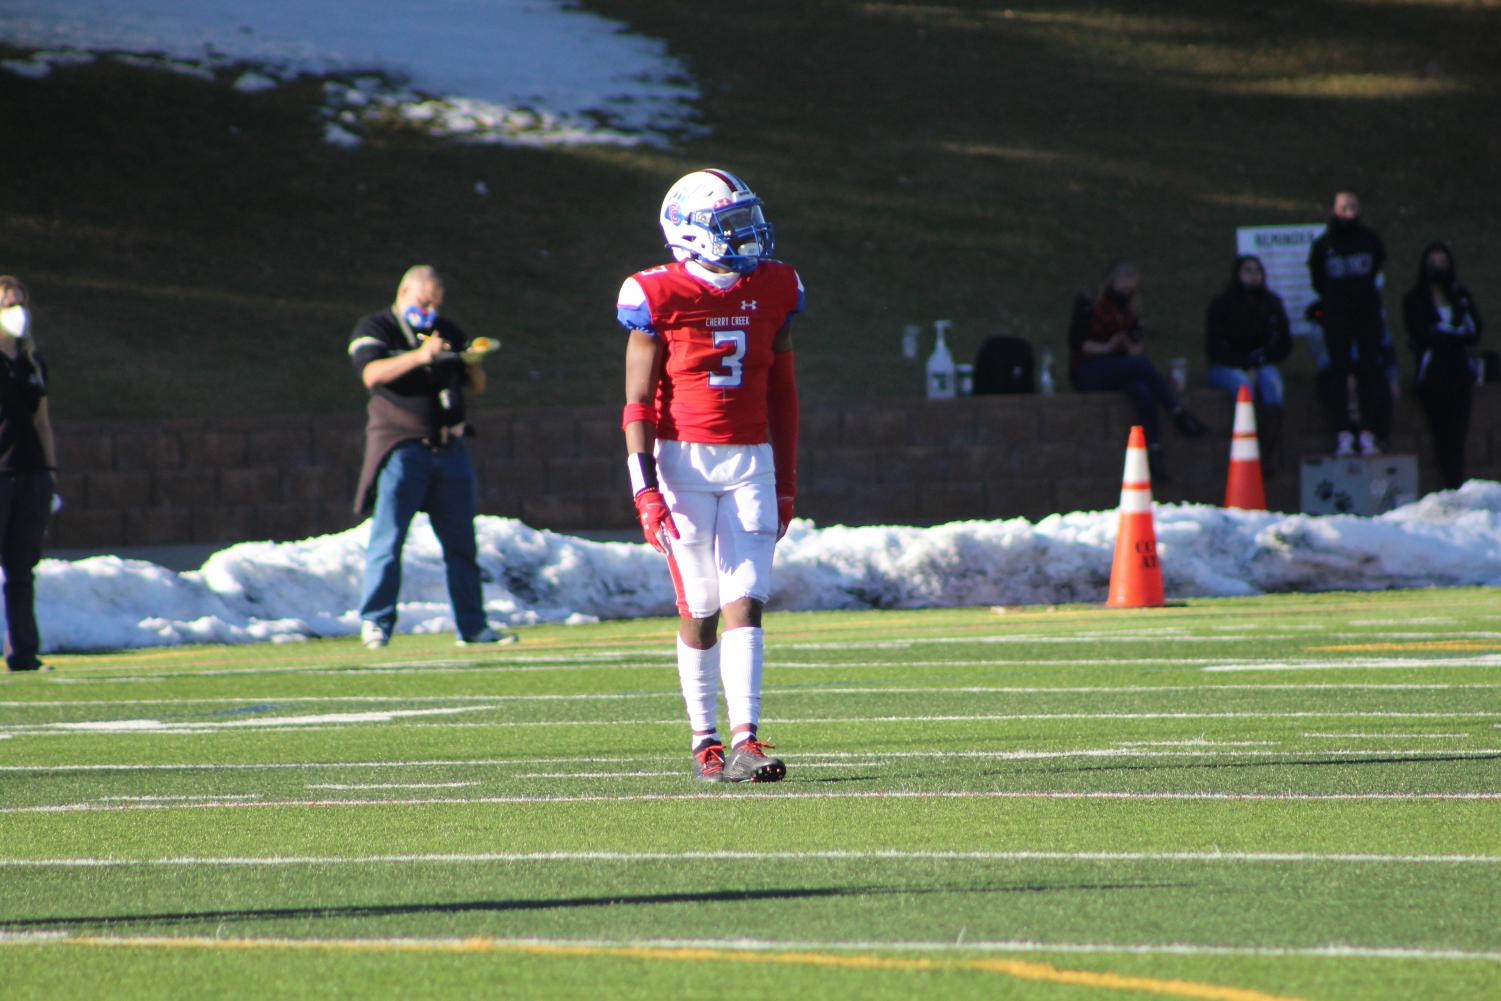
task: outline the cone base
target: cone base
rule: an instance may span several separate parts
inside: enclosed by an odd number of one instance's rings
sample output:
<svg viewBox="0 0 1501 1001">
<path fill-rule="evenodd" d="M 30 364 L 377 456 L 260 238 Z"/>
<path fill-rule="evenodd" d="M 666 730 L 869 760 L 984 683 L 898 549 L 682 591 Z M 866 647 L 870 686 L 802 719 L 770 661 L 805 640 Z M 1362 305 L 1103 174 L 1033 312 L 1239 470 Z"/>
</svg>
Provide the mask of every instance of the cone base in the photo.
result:
<svg viewBox="0 0 1501 1001">
<path fill-rule="evenodd" d="M 1154 526 L 1151 513 L 1122 513 L 1119 522 L 1106 607 L 1155 607 L 1165 603 L 1161 571 L 1157 556 Z"/>
</svg>

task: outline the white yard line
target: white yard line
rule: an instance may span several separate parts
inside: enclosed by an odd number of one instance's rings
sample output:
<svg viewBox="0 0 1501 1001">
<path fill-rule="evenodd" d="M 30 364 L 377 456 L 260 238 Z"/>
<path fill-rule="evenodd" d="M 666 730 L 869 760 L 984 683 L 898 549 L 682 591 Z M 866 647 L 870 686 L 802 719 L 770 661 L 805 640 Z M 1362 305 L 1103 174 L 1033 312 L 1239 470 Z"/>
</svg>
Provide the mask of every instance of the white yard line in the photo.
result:
<svg viewBox="0 0 1501 1001">
<path fill-rule="evenodd" d="M 832 686 L 765 685 L 766 692 L 814 696 L 825 695 L 906 694 L 1016 694 L 1020 695 L 1202 693 L 1232 691 L 1459 691 L 1499 689 L 1501 683 L 1206 683 L 1193 685 L 953 686 Z M 338 703 L 404 704 L 417 703 L 498 703 L 544 701 L 608 701 L 681 696 L 677 689 L 638 692 L 511 695 L 435 695 L 386 696 L 370 695 L 309 696 L 258 695 L 148 699 L 0 700 L 0 708 L 65 708 L 76 707 L 219 704 L 280 705 Z M 1122 661 L 1097 662 L 1118 664 Z"/>
<path fill-rule="evenodd" d="M 0 858 L 0 868 L 84 868 L 306 866 L 580 862 L 815 861 L 974 862 L 1091 862 L 1297 864 L 1501 865 L 1501 855 L 1474 855 L 1359 853 L 1172 851 L 1042 851 L 828 850 L 788 851 L 640 851 L 636 852 L 560 851 L 461 853 L 408 853 L 370 856 L 324 855 L 253 857 L 233 856 L 176 856 L 138 859 L 101 857 L 39 859 Z"/>
<path fill-rule="evenodd" d="M 361 673 L 393 674 L 485 671 L 490 672 L 576 671 L 602 668 L 656 668 L 670 665 L 671 649 L 666 643 L 659 649 L 528 655 L 511 654 L 498 664 L 454 658 L 375 663 L 346 668 L 273 669 L 237 668 L 91 678 L 61 677 L 48 680 L 56 684 L 82 684 L 157 683 L 175 678 L 267 675 L 328 676 L 347 677 Z M 1084 631 L 1066 637 L 1009 633 L 984 636 L 928 637 L 883 641 L 773 642 L 768 650 L 774 662 L 791 669 L 882 669 L 897 666 L 889 663 L 855 664 L 774 660 L 781 651 L 907 650 L 924 646 L 981 645 L 1061 645 L 1138 642 L 1147 639 L 1160 643 L 1244 643 L 1245 635 L 1206 636 L 1175 627 L 1158 630 Z M 1374 667 L 1501 666 L 1501 655 L 1493 654 L 1433 658 L 1434 651 L 1413 650 L 1423 658 L 1395 658 L 1330 664 L 1322 661 L 1260 664 L 1252 660 L 1218 665 L 1215 658 L 1157 658 L 1118 660 L 1100 658 L 1039 661 L 1032 657 L 1008 661 L 993 658 L 932 662 L 932 666 L 1064 665 L 1109 666 L 1136 662 L 1164 666 L 1199 666 L 1203 670 L 1300 670 Z M 1491 640 L 1501 637 L 1501 633 L 1482 631 L 1451 633 L 1437 631 L 1400 634 L 1401 641 Z M 1349 633 L 1333 637 L 1375 643 L 1387 641 L 1397 634 Z M 1261 641 L 1305 641 L 1306 636 L 1296 630 L 1257 636 Z M 923 666 L 921 661 L 902 666 Z"/>
<path fill-rule="evenodd" d="M 817 751 L 797 756 L 798 764 L 838 760 L 849 766 L 898 759 L 977 759 L 1022 760 L 1079 757 L 1166 758 L 1241 757 L 1288 758 L 1348 756 L 1405 756 L 1420 760 L 1431 755 L 1474 757 L 1501 755 L 1501 748 L 1469 748 L 1450 751 L 1431 748 L 1372 749 L 1368 748 L 1314 749 L 1301 751 L 1231 750 L 1224 752 L 1180 750 L 1146 750 L 1123 747 L 1044 750 Z M 80 772 L 320 770 L 357 770 L 399 768 L 507 768 L 534 767 L 540 764 L 584 764 L 594 759 L 586 757 L 553 757 L 547 758 L 357 761 L 217 763 L 194 762 L 145 764 L 128 762 L 31 765 L 0 765 L 0 773 L 57 774 Z M 648 763 L 662 760 L 662 754 L 642 753 L 626 757 Z"/>
<path fill-rule="evenodd" d="M 1459 667 L 1490 668 L 1501 666 L 1501 658 L 1493 654 L 1469 657 L 1431 657 L 1347 659 L 1284 661 L 1262 661 L 1244 660 L 1227 663 L 1209 663 L 1198 670 L 1211 673 L 1267 671 L 1304 671 L 1378 669 L 1428 670 Z M 1428 654 L 1433 652 L 1414 650 L 1414 654 Z"/>
<path fill-rule="evenodd" d="M 463 782 L 419 783 L 387 783 L 353 784 L 322 783 L 318 784 L 306 784 L 305 788 L 343 791 L 389 789 L 419 789 L 464 788 L 479 785 L 479 781 L 467 781 Z"/>
<path fill-rule="evenodd" d="M 348 948 L 370 953 L 386 947 L 406 954 L 429 948 L 436 952 L 539 949 L 670 950 L 695 949 L 748 953 L 813 952 L 897 952 L 949 954 L 982 953 L 1031 953 L 1211 956 L 1332 959 L 1413 960 L 1448 962 L 1501 962 L 1501 951 L 1341 944 L 1310 946 L 1251 946 L 1192 943 L 1126 943 L 1011 940 L 961 942 L 907 941 L 837 941 L 722 939 L 639 939 L 625 940 L 524 938 L 520 939 L 469 938 L 465 939 L 295 939 L 266 937 L 209 939 L 201 937 L 133 936 L 71 936 L 60 932 L 0 933 L 0 946 L 42 944 L 114 947 L 199 948 L 333 950 Z"/>
<path fill-rule="evenodd" d="M 261 793 L 252 794 L 212 794 L 186 795 L 118 795 L 101 797 L 100 802 L 135 802 L 164 803 L 210 801 L 217 802 L 261 799 Z"/>
<path fill-rule="evenodd" d="M 516 779 L 559 780 L 614 779 L 625 777 L 667 777 L 682 776 L 685 772 L 681 769 L 660 771 L 620 771 L 616 772 L 602 771 L 572 772 L 524 773 L 514 775 Z M 877 767 L 883 766 L 884 762 L 875 760 L 822 762 L 807 760 L 801 757 L 797 760 L 797 768 L 802 769 L 815 769 Z M 861 755 L 869 759 L 873 755 Z"/>
<path fill-rule="evenodd" d="M 1327 739 L 1462 739 L 1470 737 L 1470 733 L 1392 733 L 1388 734 L 1378 733 L 1323 733 L 1310 732 L 1301 734 L 1302 738 Z"/>
<path fill-rule="evenodd" d="M 1062 800 L 1286 802 L 1368 802 L 1501 801 L 1501 792 L 1321 793 L 1122 792 L 1098 791 L 951 791 L 883 790 L 806 791 L 781 789 L 759 794 L 780 799 L 811 800 L 887 800 L 910 799 L 945 800 Z M 627 794 L 477 796 L 466 798 L 442 797 L 371 799 L 338 799 L 192 802 L 188 803 L 138 803 L 126 805 L 93 801 L 0 808 L 0 814 L 69 813 L 175 809 L 304 809 L 378 807 L 521 805 L 553 805 L 591 803 L 698 801 L 737 794 L 719 789 L 679 793 L 660 792 Z"/>
<path fill-rule="evenodd" d="M 1451 751 L 1425 747 L 1373 750 L 1368 747 L 1313 750 L 1231 750 L 1221 753 L 1192 750 L 1138 750 L 1125 746 L 1050 750 L 816 750 L 796 757 L 799 762 L 859 760 L 865 762 L 910 758 L 1032 759 L 1039 758 L 1218 758 L 1225 756 L 1265 758 L 1306 758 L 1310 756 L 1408 755 L 1418 759 L 1431 755 L 1482 757 L 1501 754 L 1501 747 L 1468 747 Z M 522 768 L 545 764 L 578 764 L 582 756 L 555 756 L 551 758 L 431 758 L 384 761 L 279 761 L 223 762 L 185 761 L 174 764 L 122 764 L 90 762 L 71 764 L 0 765 L 0 773 L 67 774 L 76 771 L 252 771 L 365 770 L 369 768 Z M 648 752 L 622 756 L 633 761 L 662 761 L 661 753 Z"/>
<path fill-rule="evenodd" d="M 931 714 L 779 718 L 775 725 L 843 725 L 877 723 L 1036 722 L 1054 720 L 1192 720 L 1357 719 L 1490 720 L 1501 719 L 1501 711 L 1437 712 L 1371 711 L 1296 711 L 1288 712 L 1098 712 Z M 157 734 L 210 734 L 234 730 L 319 729 L 484 711 L 485 705 L 426 709 L 257 718 L 228 721 L 168 721 L 152 719 L 129 719 L 9 725 L 3 732 L 14 735 Z M 681 725 L 680 717 L 656 719 L 486 720 L 452 725 L 469 728 L 519 728 Z"/>
</svg>

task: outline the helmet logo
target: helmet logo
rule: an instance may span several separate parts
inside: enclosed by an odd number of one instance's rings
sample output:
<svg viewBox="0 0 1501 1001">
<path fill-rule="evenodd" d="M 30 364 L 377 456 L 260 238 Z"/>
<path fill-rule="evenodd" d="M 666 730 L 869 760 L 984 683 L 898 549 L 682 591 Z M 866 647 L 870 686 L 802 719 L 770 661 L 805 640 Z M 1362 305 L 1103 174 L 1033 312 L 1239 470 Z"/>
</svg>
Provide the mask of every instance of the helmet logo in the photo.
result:
<svg viewBox="0 0 1501 1001">
<path fill-rule="evenodd" d="M 664 216 L 667 221 L 675 225 L 680 225 L 683 221 L 683 215 L 680 201 L 674 200 L 667 205 L 664 212 Z"/>
</svg>

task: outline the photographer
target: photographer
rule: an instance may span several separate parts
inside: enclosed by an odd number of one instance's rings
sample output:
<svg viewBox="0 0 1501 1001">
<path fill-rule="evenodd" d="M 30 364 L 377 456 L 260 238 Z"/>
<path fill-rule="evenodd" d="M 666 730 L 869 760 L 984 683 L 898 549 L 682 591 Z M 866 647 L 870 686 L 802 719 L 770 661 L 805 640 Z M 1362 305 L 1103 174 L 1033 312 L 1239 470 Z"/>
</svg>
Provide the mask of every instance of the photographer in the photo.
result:
<svg viewBox="0 0 1501 1001">
<path fill-rule="evenodd" d="M 1082 323 L 1070 334 L 1070 381 L 1081 392 L 1121 390 L 1133 403 L 1148 444 L 1148 458 L 1153 481 L 1164 482 L 1170 479 L 1164 463 L 1156 406 L 1168 411 L 1180 433 L 1194 438 L 1203 435 L 1206 429 L 1185 407 L 1145 354 L 1145 332 L 1141 320 L 1140 276 L 1135 266 L 1122 261 L 1112 266 L 1088 315 L 1088 323 Z"/>
<path fill-rule="evenodd" d="M 434 268 L 421 264 L 405 272 L 392 307 L 361 318 L 350 338 L 347 354 L 369 395 L 364 461 L 354 507 L 356 514 L 371 516 L 360 609 L 363 645 L 371 650 L 386 647 L 395 628 L 401 581 L 401 556 L 409 525 L 418 511 L 426 512 L 442 549 L 458 643 L 513 643 L 516 635 L 495 628 L 486 622 L 473 521 L 477 512 L 476 480 L 464 439 L 473 433 L 466 421 L 465 392 L 482 392 L 487 382 L 479 350 L 456 324 L 438 314 L 444 299 L 443 282 Z"/>
</svg>

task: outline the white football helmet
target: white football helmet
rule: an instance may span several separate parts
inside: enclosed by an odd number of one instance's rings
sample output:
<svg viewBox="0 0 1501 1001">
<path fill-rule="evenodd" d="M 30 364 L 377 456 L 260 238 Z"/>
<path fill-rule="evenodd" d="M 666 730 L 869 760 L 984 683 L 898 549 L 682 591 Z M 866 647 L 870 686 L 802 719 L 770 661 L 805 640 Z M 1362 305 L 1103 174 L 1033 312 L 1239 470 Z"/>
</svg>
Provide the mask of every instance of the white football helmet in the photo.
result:
<svg viewBox="0 0 1501 1001">
<path fill-rule="evenodd" d="M 678 261 L 697 259 L 741 273 L 752 272 L 761 259 L 771 255 L 774 247 L 773 226 L 764 219 L 761 201 L 739 177 L 721 169 L 706 169 L 685 175 L 670 188 L 662 204 L 659 219 L 668 246 Z"/>
</svg>

